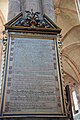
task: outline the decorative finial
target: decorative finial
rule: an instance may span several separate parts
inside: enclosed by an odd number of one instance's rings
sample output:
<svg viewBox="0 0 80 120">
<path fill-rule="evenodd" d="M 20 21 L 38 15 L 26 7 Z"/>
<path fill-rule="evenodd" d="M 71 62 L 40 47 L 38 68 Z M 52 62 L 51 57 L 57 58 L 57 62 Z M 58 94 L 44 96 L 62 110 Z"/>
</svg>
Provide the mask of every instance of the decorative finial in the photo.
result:
<svg viewBox="0 0 80 120">
<path fill-rule="evenodd" d="M 23 18 L 17 25 L 29 27 L 34 28 L 36 27 L 41 28 L 50 28 L 50 27 L 45 21 L 40 19 L 39 16 L 40 13 L 38 12 L 33 12 L 33 9 L 30 10 L 32 11 L 29 11 L 25 10 L 26 14 L 26 18 Z"/>
<path fill-rule="evenodd" d="M 25 11 L 27 14 L 26 18 L 38 20 L 39 19 L 39 15 L 40 13 L 39 12 L 35 12 L 34 14 L 33 9 L 30 10 L 32 11 L 26 11 L 25 9 Z"/>
</svg>

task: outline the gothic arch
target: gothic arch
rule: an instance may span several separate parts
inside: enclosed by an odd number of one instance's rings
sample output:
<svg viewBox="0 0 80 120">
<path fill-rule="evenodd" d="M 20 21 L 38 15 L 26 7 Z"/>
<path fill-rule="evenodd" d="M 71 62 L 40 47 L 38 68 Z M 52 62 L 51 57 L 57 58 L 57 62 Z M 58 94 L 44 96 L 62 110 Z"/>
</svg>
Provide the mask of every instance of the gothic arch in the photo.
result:
<svg viewBox="0 0 80 120">
<path fill-rule="evenodd" d="M 80 32 L 78 29 L 80 28 L 80 25 L 76 25 L 78 26 L 73 26 L 65 35 L 61 40 L 63 43 L 65 39 L 72 33 L 76 32 L 76 37 L 77 35 L 77 31 Z M 74 37 L 74 34 L 73 35 Z"/>
<path fill-rule="evenodd" d="M 65 71 L 64 72 L 64 79 L 66 79 L 65 84 L 65 85 L 69 85 L 70 87 L 74 87 L 73 86 L 78 84 L 77 80 L 76 82 L 74 78 L 74 77 L 70 75 L 70 74 Z"/>
<path fill-rule="evenodd" d="M 80 72 L 79 72 L 79 69 L 76 64 L 70 57 L 64 54 L 62 55 L 63 56 L 67 64 L 69 65 L 76 76 L 76 78 L 74 78 L 75 81 L 79 83 L 80 82 Z M 67 73 L 71 76 L 72 76 L 73 74 L 70 73 L 71 72 L 66 70 L 66 71 L 64 70 Z M 78 78 L 76 79 L 76 78 Z M 65 69 L 65 68 L 64 68 Z"/>
<path fill-rule="evenodd" d="M 76 25 L 78 26 L 75 26 L 69 30 L 66 34 L 62 39 L 63 44 L 62 53 L 62 58 L 64 71 L 67 73 L 69 73 L 69 74 L 66 74 L 67 78 L 66 76 L 67 79 L 68 75 L 70 74 L 74 79 L 73 80 L 77 81 L 79 84 L 80 80 L 80 62 L 79 64 L 80 58 L 80 51 L 79 53 L 80 49 L 80 25 Z M 71 69 L 69 69 L 70 66 Z M 67 68 L 66 66 L 67 64 Z M 74 70 L 74 74 L 73 72 Z"/>
<path fill-rule="evenodd" d="M 80 48 L 80 42 L 75 42 L 77 43 L 73 43 L 63 48 L 62 49 L 62 53 L 65 54 L 63 53 L 68 53 L 78 48 Z"/>
</svg>

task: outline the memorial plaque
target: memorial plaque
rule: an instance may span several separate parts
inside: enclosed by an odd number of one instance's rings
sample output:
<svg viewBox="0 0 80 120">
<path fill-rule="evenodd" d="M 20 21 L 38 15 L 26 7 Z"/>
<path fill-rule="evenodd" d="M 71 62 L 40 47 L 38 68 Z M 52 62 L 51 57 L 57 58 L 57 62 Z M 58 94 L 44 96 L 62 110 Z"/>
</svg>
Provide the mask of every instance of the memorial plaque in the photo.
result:
<svg viewBox="0 0 80 120">
<path fill-rule="evenodd" d="M 45 115 L 49 114 L 53 115 L 54 114 L 63 114 L 63 106 L 62 101 L 61 88 L 59 76 L 58 67 L 57 57 L 56 40 L 43 39 L 39 38 L 31 38 L 15 36 L 11 36 L 13 37 L 10 37 L 9 45 L 8 58 L 7 72 L 5 90 L 5 94 L 3 108 L 3 113 L 6 114 L 45 114 Z"/>
</svg>

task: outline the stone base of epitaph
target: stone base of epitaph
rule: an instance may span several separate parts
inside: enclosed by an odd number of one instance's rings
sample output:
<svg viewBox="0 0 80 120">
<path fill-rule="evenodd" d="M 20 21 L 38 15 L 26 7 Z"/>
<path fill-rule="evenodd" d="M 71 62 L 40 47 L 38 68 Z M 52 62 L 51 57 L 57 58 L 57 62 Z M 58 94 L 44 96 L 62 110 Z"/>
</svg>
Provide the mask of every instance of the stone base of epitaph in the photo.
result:
<svg viewBox="0 0 80 120">
<path fill-rule="evenodd" d="M 10 119 L 3 119 L 6 120 L 69 120 L 71 119 L 65 118 L 17 118 L 13 119 L 14 118 Z"/>
</svg>

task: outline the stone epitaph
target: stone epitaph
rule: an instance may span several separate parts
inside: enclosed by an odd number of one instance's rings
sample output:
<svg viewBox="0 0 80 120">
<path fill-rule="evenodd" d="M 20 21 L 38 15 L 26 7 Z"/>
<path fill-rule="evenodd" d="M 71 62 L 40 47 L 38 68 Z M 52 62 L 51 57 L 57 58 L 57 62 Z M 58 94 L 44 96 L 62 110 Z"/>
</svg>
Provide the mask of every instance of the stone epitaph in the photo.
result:
<svg viewBox="0 0 80 120">
<path fill-rule="evenodd" d="M 24 38 L 20 37 L 22 38 L 12 38 L 10 48 L 10 50 L 9 55 L 10 53 L 9 62 L 8 73 L 7 77 L 8 77 L 7 83 L 6 96 L 6 105 L 4 111 L 5 112 L 12 113 L 23 112 L 21 113 L 36 114 L 62 114 L 61 100 L 59 83 L 58 78 L 58 73 L 56 59 L 56 49 L 54 45 L 56 44 L 56 41 L 43 39 L 38 39 Z"/>
</svg>

